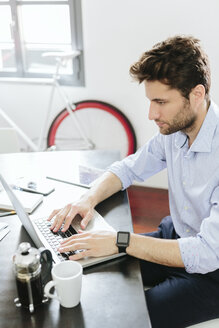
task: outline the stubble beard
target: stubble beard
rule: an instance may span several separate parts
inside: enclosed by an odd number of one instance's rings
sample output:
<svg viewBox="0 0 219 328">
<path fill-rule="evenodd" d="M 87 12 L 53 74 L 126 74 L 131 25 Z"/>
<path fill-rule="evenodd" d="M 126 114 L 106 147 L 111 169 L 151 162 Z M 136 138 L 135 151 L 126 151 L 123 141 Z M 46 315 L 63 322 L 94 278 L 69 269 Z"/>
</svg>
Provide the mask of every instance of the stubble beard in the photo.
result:
<svg viewBox="0 0 219 328">
<path fill-rule="evenodd" d="M 167 135 L 180 131 L 187 133 L 193 130 L 194 128 L 197 117 L 195 113 L 193 113 L 190 104 L 189 100 L 185 99 L 184 104 L 172 120 L 171 122 L 166 122 L 167 126 L 166 128 L 164 127 L 160 127 L 160 133 L 166 135 Z"/>
</svg>

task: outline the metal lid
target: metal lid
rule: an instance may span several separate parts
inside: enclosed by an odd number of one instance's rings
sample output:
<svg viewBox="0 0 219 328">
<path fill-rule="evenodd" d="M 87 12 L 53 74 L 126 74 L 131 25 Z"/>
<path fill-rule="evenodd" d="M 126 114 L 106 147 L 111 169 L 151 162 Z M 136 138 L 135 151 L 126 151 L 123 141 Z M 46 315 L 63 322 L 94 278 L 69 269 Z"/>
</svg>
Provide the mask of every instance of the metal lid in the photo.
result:
<svg viewBox="0 0 219 328">
<path fill-rule="evenodd" d="M 13 258 L 13 261 L 15 266 L 15 270 L 18 271 L 22 270 L 31 273 L 35 272 L 39 267 L 40 265 L 40 252 L 35 248 L 31 247 L 30 243 L 24 242 L 19 245 L 19 246 L 17 251 Z"/>
</svg>

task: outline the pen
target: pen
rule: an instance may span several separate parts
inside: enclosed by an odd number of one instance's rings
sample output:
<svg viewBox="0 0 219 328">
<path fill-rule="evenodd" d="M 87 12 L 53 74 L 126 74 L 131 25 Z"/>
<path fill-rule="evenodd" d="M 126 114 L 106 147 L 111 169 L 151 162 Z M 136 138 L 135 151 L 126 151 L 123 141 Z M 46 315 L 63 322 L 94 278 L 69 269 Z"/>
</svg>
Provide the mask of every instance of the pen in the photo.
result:
<svg viewBox="0 0 219 328">
<path fill-rule="evenodd" d="M 13 211 L 2 212 L 0 213 L 0 217 L 8 216 L 11 215 L 16 214 L 16 211 L 12 210 Z"/>
<path fill-rule="evenodd" d="M 64 183 L 69 184 L 80 187 L 88 189 L 92 188 L 88 185 L 82 184 L 68 181 L 55 178 L 51 177 L 46 176 L 48 177 L 45 178 L 52 180 Z"/>
</svg>

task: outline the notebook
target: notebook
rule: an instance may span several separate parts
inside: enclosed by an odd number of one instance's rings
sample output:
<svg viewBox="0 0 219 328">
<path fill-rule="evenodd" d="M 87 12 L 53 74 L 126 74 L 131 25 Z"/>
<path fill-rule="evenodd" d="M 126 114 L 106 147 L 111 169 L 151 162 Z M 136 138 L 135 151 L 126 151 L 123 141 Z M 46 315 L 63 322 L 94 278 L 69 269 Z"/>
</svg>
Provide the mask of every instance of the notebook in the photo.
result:
<svg viewBox="0 0 219 328">
<path fill-rule="evenodd" d="M 32 239 L 35 244 L 38 248 L 43 246 L 51 251 L 54 263 L 58 263 L 65 260 L 66 260 L 71 253 L 64 254 L 60 254 L 57 250 L 61 240 L 72 235 L 77 233 L 78 229 L 80 229 L 80 221 L 81 219 L 79 215 L 73 220 L 69 230 L 64 233 L 60 231 L 57 233 L 53 233 L 50 229 L 51 222 L 47 221 L 47 217 L 45 218 L 32 218 L 25 212 L 24 208 L 19 200 L 15 194 L 1 174 L 0 175 L 0 180 L 12 203 L 16 211 L 18 216 L 24 227 Z M 94 216 L 89 223 L 85 231 L 95 231 L 100 230 L 115 231 L 113 227 L 112 228 L 96 210 Z M 119 257 L 124 256 L 126 253 L 118 253 L 109 256 L 101 257 L 89 257 L 79 260 L 83 267 L 87 267 L 96 264 L 113 259 Z"/>
<path fill-rule="evenodd" d="M 14 190 L 14 193 L 15 195 L 23 206 L 25 211 L 30 214 L 31 213 L 32 213 L 35 208 L 43 201 L 43 195 L 35 194 L 19 190 Z M 11 202 L 8 195 L 7 195 L 6 191 L 2 190 L 0 192 L 0 209 L 9 210 L 14 210 L 14 207 Z"/>
</svg>

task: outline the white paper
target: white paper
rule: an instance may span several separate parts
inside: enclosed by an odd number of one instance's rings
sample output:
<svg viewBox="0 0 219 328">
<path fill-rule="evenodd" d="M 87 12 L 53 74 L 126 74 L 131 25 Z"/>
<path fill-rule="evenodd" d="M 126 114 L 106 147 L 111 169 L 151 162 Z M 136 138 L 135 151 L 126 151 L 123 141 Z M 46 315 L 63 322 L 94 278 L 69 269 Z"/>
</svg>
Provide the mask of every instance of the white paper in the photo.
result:
<svg viewBox="0 0 219 328">
<path fill-rule="evenodd" d="M 10 229 L 8 228 L 4 228 L 4 229 L 0 231 L 0 242 L 10 231 Z"/>
<path fill-rule="evenodd" d="M 9 225 L 5 222 L 0 222 L 0 231 L 7 227 Z"/>
</svg>

